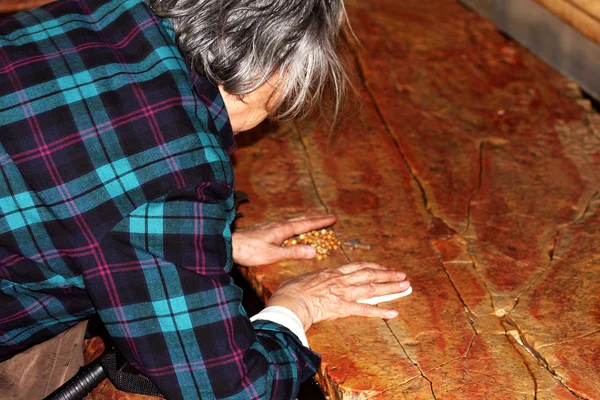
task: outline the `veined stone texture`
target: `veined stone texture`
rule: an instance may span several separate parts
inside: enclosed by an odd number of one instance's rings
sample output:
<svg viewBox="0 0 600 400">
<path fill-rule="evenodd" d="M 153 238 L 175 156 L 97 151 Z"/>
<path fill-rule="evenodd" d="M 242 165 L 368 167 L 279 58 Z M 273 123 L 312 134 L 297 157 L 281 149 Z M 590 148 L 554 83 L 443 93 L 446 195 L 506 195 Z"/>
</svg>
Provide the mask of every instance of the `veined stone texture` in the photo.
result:
<svg viewBox="0 0 600 400">
<path fill-rule="evenodd" d="M 331 399 L 600 399 L 600 118 L 574 84 L 499 32 L 490 22 L 450 0 L 350 0 L 346 3 L 352 27 L 361 44 L 351 45 L 351 58 L 359 70 L 357 88 L 363 103 L 335 133 L 313 120 L 238 135 L 239 150 L 234 153 L 237 188 L 249 194 L 250 202 L 241 206 L 240 228 L 267 220 L 279 220 L 312 212 L 332 212 L 339 215 L 335 230 L 340 239 L 358 239 L 372 246 L 371 250 L 339 251 L 325 261 L 291 261 L 241 271 L 265 299 L 284 279 L 299 274 L 352 261 L 374 261 L 408 273 L 414 294 L 380 306 L 398 308 L 401 316 L 391 321 L 355 318 L 317 324 L 308 333 L 310 345 L 324 357 L 319 379 Z"/>
</svg>

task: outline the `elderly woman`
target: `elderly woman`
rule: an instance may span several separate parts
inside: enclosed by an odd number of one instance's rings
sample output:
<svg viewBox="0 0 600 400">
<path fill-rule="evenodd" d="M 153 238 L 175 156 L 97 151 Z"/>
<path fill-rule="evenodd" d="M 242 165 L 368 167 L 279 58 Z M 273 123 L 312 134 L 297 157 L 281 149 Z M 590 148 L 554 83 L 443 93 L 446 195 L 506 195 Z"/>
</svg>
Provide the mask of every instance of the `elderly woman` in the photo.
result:
<svg viewBox="0 0 600 400">
<path fill-rule="evenodd" d="M 334 216 L 309 217 L 232 233 L 231 226 L 235 216 L 233 171 L 228 154 L 235 148 L 233 135 L 252 128 L 266 118 L 295 118 L 306 114 L 330 87 L 339 105 L 346 79 L 336 50 L 345 16 L 342 0 L 149 0 L 63 0 L 0 21 L 0 362 L 42 343 L 97 313 L 128 362 L 151 379 L 167 398 L 294 399 L 300 383 L 315 373 L 320 357 L 309 349 L 304 332 L 319 321 L 353 315 L 393 319 L 398 312 L 356 302 L 361 299 L 405 291 L 409 286 L 404 275 L 371 263 L 351 264 L 298 277 L 282 284 L 261 313 L 249 320 L 241 304 L 242 291 L 233 284 L 229 274 L 234 263 L 249 266 L 290 258 L 314 258 L 311 246 L 280 247 L 289 236 L 335 223 Z"/>
</svg>

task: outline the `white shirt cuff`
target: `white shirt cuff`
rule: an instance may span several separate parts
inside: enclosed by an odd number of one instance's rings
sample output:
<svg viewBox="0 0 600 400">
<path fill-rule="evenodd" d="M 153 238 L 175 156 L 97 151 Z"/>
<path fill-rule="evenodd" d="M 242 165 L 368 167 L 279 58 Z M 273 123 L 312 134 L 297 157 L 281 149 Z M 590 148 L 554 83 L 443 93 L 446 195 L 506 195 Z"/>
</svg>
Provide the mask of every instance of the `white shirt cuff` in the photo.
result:
<svg viewBox="0 0 600 400">
<path fill-rule="evenodd" d="M 267 320 L 281 325 L 289 329 L 293 333 L 295 334 L 300 341 L 305 347 L 309 347 L 307 338 L 300 320 L 295 313 L 287 308 L 280 306 L 269 306 L 264 309 L 249 319 L 253 322 L 259 320 Z"/>
</svg>

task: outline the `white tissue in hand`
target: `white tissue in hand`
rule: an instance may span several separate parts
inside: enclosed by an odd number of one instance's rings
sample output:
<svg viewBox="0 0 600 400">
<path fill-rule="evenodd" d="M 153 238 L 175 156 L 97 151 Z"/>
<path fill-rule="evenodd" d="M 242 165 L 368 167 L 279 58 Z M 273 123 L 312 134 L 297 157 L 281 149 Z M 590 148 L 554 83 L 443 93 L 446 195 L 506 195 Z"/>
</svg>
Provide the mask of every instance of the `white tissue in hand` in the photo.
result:
<svg viewBox="0 0 600 400">
<path fill-rule="evenodd" d="M 391 301 L 399 298 L 402 297 L 410 295 L 412 292 L 412 287 L 409 287 L 408 289 L 402 292 L 388 295 L 378 296 L 373 297 L 366 299 L 356 301 L 359 303 L 363 303 L 373 305 L 383 302 Z"/>
</svg>

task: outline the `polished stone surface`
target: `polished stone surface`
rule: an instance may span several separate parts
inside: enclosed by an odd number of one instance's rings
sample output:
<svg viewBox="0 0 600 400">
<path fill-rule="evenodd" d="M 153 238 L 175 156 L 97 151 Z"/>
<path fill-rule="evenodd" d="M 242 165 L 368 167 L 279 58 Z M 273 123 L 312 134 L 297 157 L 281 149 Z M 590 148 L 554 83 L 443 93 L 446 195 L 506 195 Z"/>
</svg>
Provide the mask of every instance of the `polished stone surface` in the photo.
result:
<svg viewBox="0 0 600 400">
<path fill-rule="evenodd" d="M 340 218 L 334 229 L 341 240 L 357 238 L 373 246 L 371 250 L 338 251 L 325 261 L 297 261 L 241 270 L 260 294 L 266 299 L 283 279 L 302 273 L 355 260 L 374 261 L 408 273 L 414 294 L 383 305 L 400 309 L 400 317 L 391 321 L 355 318 L 317 324 L 308 333 L 311 346 L 324 357 L 319 379 L 332 399 L 555 399 L 600 398 L 600 165 L 600 118 L 574 84 L 500 33 L 490 22 L 449 0 L 350 0 L 346 2 L 352 26 L 362 45 L 352 45 L 352 55 L 361 73 L 357 88 L 363 100 L 362 108 L 334 134 L 314 120 L 238 135 L 240 149 L 234 154 L 237 188 L 249 194 L 250 202 L 241 206 L 240 227 L 266 220 L 277 220 L 312 212 L 333 212 Z"/>
<path fill-rule="evenodd" d="M 38 7 L 47 3 L 51 2 L 53 0 L 0 0 L 0 14 L 9 14 L 24 10 L 27 10 L 33 8 Z"/>
</svg>

